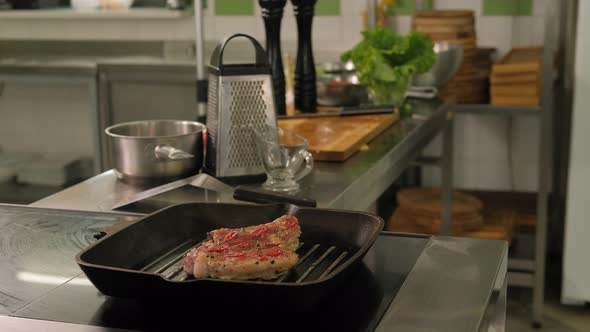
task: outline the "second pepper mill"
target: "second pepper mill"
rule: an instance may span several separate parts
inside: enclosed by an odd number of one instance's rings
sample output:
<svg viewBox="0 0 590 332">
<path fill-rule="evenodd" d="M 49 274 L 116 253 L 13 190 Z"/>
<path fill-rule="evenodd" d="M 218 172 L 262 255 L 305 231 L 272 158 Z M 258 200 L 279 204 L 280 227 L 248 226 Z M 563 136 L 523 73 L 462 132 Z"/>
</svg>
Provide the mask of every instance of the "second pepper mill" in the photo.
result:
<svg viewBox="0 0 590 332">
<path fill-rule="evenodd" d="M 271 69 L 276 112 L 279 115 L 286 115 L 285 89 L 285 81 L 281 50 L 280 39 L 281 22 L 283 14 L 283 9 L 286 4 L 287 0 L 258 0 L 259 4 L 262 10 L 262 15 L 265 23 L 266 39 L 266 50 Z"/>
<path fill-rule="evenodd" d="M 312 42 L 312 24 L 314 13 L 314 8 L 317 0 L 290 0 L 293 5 L 297 23 L 298 33 L 298 46 L 296 63 L 294 77 L 295 75 L 295 85 L 294 89 L 295 101 L 295 107 L 299 110 L 306 113 L 311 113 L 316 112 L 317 104 L 316 78 L 315 65 L 313 57 Z"/>
</svg>

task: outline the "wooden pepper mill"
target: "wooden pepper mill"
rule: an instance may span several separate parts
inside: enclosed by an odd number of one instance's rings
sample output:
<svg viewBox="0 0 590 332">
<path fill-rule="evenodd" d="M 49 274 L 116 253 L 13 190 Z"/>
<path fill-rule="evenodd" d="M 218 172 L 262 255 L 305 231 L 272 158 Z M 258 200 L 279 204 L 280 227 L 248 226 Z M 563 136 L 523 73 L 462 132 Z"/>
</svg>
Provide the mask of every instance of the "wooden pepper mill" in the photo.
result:
<svg viewBox="0 0 590 332">
<path fill-rule="evenodd" d="M 276 112 L 279 115 L 286 115 L 285 88 L 285 79 L 282 59 L 280 35 L 281 26 L 281 22 L 283 15 L 283 9 L 286 4 L 287 0 L 259 0 L 259 4 L 262 9 L 262 15 L 265 23 L 266 41 L 266 48 L 269 64 L 270 62 L 273 85 L 273 90 Z"/>
<path fill-rule="evenodd" d="M 312 42 L 312 24 L 314 13 L 314 8 L 317 0 L 290 0 L 293 5 L 297 23 L 298 33 L 298 46 L 296 63 L 294 76 L 295 80 L 294 92 L 295 98 L 295 107 L 302 112 L 311 113 L 316 112 L 317 104 L 316 78 L 315 65 L 313 57 Z"/>
</svg>

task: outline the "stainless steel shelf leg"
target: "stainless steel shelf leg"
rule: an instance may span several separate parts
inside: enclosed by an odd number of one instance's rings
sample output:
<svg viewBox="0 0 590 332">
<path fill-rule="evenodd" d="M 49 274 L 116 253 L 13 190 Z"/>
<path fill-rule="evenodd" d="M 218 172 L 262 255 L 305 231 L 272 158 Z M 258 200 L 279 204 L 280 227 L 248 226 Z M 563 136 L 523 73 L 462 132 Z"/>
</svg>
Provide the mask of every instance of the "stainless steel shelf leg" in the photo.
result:
<svg viewBox="0 0 590 332">
<path fill-rule="evenodd" d="M 102 131 L 109 126 L 112 125 L 111 101 L 110 91 L 111 87 L 106 73 L 102 71 L 101 67 L 99 65 L 98 79 L 98 123 L 101 135 L 99 138 L 101 153 L 100 164 L 101 172 L 109 170 L 108 150 L 106 136 L 102 136 Z"/>
<path fill-rule="evenodd" d="M 443 133 L 442 161 L 441 162 L 442 167 L 441 174 L 442 177 L 441 182 L 442 186 L 441 191 L 441 199 L 442 203 L 441 216 L 441 226 L 440 235 L 450 235 L 452 226 L 452 206 L 453 162 L 453 132 L 454 112 L 450 109 L 447 115 L 446 124 Z"/>
<path fill-rule="evenodd" d="M 101 137 L 102 133 L 100 130 L 100 118 L 98 102 L 98 86 L 96 77 L 91 77 L 93 78 L 88 79 L 87 85 L 88 85 L 90 100 L 91 108 L 94 113 L 92 115 L 92 120 L 91 127 L 93 131 L 93 143 L 94 147 L 93 156 L 93 167 L 94 175 L 99 175 L 102 171 L 102 150 Z"/>
<path fill-rule="evenodd" d="M 551 181 L 552 141 L 552 123 L 554 103 L 553 96 L 554 78 L 554 54 L 557 45 L 555 35 L 557 28 L 557 18 L 561 8 L 554 2 L 547 2 L 545 20 L 544 61 L 543 70 L 545 79 L 543 81 L 543 93 L 541 109 L 540 126 L 539 165 L 537 207 L 537 221 L 535 239 L 535 254 L 533 300 L 533 312 L 532 323 L 534 327 L 541 327 L 543 319 L 543 313 L 545 278 L 546 245 L 548 216 L 548 199 L 551 188 Z"/>
</svg>

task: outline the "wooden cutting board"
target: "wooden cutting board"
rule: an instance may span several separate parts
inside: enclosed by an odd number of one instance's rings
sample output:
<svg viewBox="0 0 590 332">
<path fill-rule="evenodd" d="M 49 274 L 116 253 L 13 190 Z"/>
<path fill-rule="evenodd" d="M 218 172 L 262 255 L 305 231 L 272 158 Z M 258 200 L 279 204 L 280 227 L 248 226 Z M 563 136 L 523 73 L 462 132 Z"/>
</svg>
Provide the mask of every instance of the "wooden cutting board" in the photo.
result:
<svg viewBox="0 0 590 332">
<path fill-rule="evenodd" d="M 496 75 L 492 74 L 490 77 L 490 83 L 494 85 L 502 86 L 503 85 L 510 86 L 514 84 L 530 84 L 528 83 L 538 84 L 541 80 L 540 74 L 534 73 L 529 74 L 504 75 Z"/>
<path fill-rule="evenodd" d="M 543 55 L 543 47 L 530 47 L 514 48 L 498 63 L 492 67 L 492 75 L 507 75 L 530 74 L 535 74 L 541 72 Z"/>
<path fill-rule="evenodd" d="M 491 97 L 491 103 L 494 105 L 520 106 L 536 106 L 540 104 L 540 96 L 507 96 L 492 94 Z"/>
<path fill-rule="evenodd" d="M 315 160 L 322 161 L 344 161 L 350 157 L 359 150 L 362 145 L 369 142 L 399 119 L 399 112 L 397 111 L 391 114 L 383 114 L 308 118 L 282 119 L 278 121 L 280 128 L 294 132 L 304 137 L 308 140 L 310 145 L 309 150 L 313 155 Z"/>
</svg>

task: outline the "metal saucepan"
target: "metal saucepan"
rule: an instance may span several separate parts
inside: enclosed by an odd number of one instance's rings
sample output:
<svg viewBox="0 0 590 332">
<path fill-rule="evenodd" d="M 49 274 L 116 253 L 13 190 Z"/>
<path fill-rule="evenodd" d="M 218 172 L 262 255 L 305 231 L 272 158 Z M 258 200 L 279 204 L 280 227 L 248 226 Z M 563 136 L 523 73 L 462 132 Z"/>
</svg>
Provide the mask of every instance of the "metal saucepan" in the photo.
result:
<svg viewBox="0 0 590 332">
<path fill-rule="evenodd" d="M 368 99 L 367 87 L 359 83 L 358 75 L 351 61 L 344 63 L 324 63 L 318 68 L 317 83 L 317 90 L 318 104 L 325 106 L 356 106 L 362 104 L 367 103 Z"/>
<path fill-rule="evenodd" d="M 141 180 L 174 178 L 183 177 L 198 173 L 203 164 L 203 136 L 206 126 L 200 123 L 189 121 L 171 120 L 149 120 L 123 123 L 108 127 L 105 131 L 109 138 L 111 164 L 120 179 Z"/>
</svg>

